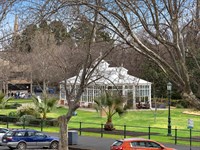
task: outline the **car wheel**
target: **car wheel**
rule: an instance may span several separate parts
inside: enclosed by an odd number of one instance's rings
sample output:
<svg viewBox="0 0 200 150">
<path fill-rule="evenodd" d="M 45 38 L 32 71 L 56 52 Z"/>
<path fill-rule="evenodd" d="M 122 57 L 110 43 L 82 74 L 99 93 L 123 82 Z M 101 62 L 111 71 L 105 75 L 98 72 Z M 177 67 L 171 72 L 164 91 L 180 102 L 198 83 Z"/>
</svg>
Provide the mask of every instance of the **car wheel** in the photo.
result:
<svg viewBox="0 0 200 150">
<path fill-rule="evenodd" d="M 26 150 L 26 143 L 22 142 L 21 142 L 17 145 L 17 149 L 20 150 Z"/>
<path fill-rule="evenodd" d="M 56 141 L 55 141 L 51 143 L 50 148 L 53 149 L 58 149 L 59 143 Z"/>
</svg>

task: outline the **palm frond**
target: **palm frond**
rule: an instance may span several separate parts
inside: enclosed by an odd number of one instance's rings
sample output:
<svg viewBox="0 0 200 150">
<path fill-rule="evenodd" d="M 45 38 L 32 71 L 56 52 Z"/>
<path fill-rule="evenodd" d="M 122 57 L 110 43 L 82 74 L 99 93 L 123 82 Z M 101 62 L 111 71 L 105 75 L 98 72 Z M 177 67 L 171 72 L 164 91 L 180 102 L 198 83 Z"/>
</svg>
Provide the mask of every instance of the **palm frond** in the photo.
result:
<svg viewBox="0 0 200 150">
<path fill-rule="evenodd" d="M 2 108 L 5 108 L 5 106 L 8 102 L 8 101 L 12 99 L 11 97 L 6 97 L 4 93 L 0 92 L 0 103 L 2 106 Z"/>
<path fill-rule="evenodd" d="M 0 102 L 1 104 L 3 100 L 5 96 L 5 94 L 4 93 L 0 92 Z"/>
<path fill-rule="evenodd" d="M 102 110 L 106 113 L 107 117 L 108 120 L 112 120 L 112 118 L 115 114 L 119 114 L 117 115 L 122 116 L 126 111 L 126 110 L 123 104 L 124 100 L 123 100 L 122 96 L 118 95 L 120 94 L 113 93 L 109 91 L 106 91 L 106 92 L 96 99 L 94 100 L 96 104 L 97 105 L 95 109 Z"/>
<path fill-rule="evenodd" d="M 55 108 L 56 105 L 58 100 L 55 98 L 49 98 L 47 94 L 43 95 L 42 94 L 41 98 L 34 95 L 32 98 L 33 100 L 33 102 L 38 109 L 41 114 L 46 117 L 46 114 Z"/>
</svg>

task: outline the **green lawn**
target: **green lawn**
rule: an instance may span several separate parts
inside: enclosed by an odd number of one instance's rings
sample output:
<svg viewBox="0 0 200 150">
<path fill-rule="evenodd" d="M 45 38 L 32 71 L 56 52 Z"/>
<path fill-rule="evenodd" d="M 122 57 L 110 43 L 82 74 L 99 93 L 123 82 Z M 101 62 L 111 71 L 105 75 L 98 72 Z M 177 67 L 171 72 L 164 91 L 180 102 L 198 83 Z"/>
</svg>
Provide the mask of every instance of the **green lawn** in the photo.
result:
<svg viewBox="0 0 200 150">
<path fill-rule="evenodd" d="M 186 109 L 171 109 L 171 119 L 172 133 L 172 137 L 165 136 L 167 135 L 168 115 L 168 110 L 158 110 L 155 116 L 155 111 L 147 110 L 129 111 L 122 117 L 117 116 L 117 115 L 113 117 L 113 122 L 115 126 L 116 129 L 120 129 L 123 130 L 125 124 L 127 130 L 138 132 L 148 132 L 148 128 L 150 125 L 151 129 L 151 132 L 160 133 L 160 136 L 152 135 L 151 138 L 152 139 L 162 142 L 174 143 L 175 128 L 176 128 L 178 132 L 177 133 L 178 137 L 184 137 L 188 138 L 189 136 L 189 129 L 187 129 L 188 122 L 187 122 L 189 118 L 194 120 L 194 128 L 192 134 L 192 136 L 196 136 L 196 137 L 200 138 L 200 116 L 195 115 L 191 115 L 182 113 Z M 88 127 L 92 127 L 101 128 L 100 124 L 106 122 L 106 118 L 101 118 L 99 114 L 95 112 L 90 112 L 78 110 L 78 115 L 73 117 L 69 125 L 72 128 L 77 127 L 75 128 L 79 128 L 80 124 L 76 122 L 83 122 L 82 124 L 82 128 Z M 123 135 L 119 136 L 108 135 L 104 135 L 104 137 L 121 138 L 123 138 Z M 189 145 L 189 141 L 184 141 L 178 140 L 178 143 L 181 144 Z M 195 142 L 193 145 L 200 146 L 200 143 Z M 89 135 L 92 133 L 84 133 L 84 134 Z M 97 134 L 98 137 L 101 134 Z M 149 136 L 145 136 L 146 139 Z"/>
<path fill-rule="evenodd" d="M 20 104 L 32 102 L 32 100 L 30 99 L 15 99 L 13 98 L 9 100 L 7 104 L 10 105 L 10 104 L 19 103 Z"/>
<path fill-rule="evenodd" d="M 172 137 L 167 136 L 168 110 L 158 110 L 156 115 L 154 111 L 150 110 L 146 110 L 128 111 L 124 116 L 120 117 L 117 115 L 113 117 L 113 122 L 115 126 L 116 129 L 124 129 L 124 125 L 126 125 L 128 130 L 140 132 L 148 132 L 148 128 L 150 125 L 151 129 L 151 133 L 152 132 L 160 133 L 163 136 L 156 136 L 152 135 L 151 138 L 152 139 L 162 142 L 174 143 L 174 134 L 175 136 L 174 129 L 177 128 L 178 130 L 178 136 L 181 137 L 189 137 L 189 131 L 187 128 L 187 123 L 188 119 L 193 119 L 194 123 L 194 127 L 193 131 L 199 131 L 197 132 L 193 132 L 191 136 L 196 136 L 200 137 L 200 116 L 181 113 L 186 110 L 184 109 L 171 109 L 171 117 L 172 133 Z M 81 110 L 77 110 L 78 115 L 77 116 L 73 116 L 69 124 L 69 128 L 79 128 L 80 126 L 80 122 L 84 122 L 82 124 L 82 128 L 88 127 L 99 128 L 100 128 L 102 124 L 106 122 L 106 117 L 100 117 L 99 113 L 90 111 L 83 110 L 79 109 Z M 67 111 L 67 109 L 62 107 L 54 110 L 50 113 L 49 112 L 47 116 L 51 118 L 56 118 L 61 115 L 65 114 Z M 55 132 L 59 131 L 58 127 L 46 127 L 42 130 L 48 132 Z M 7 114 L 11 111 L 15 111 L 17 110 L 9 109 L 1 109 L 0 114 Z M 119 136 L 115 135 L 104 135 L 104 137 L 119 138 L 123 138 L 123 135 Z M 88 133 L 81 133 L 84 135 L 100 136 L 100 134 Z M 189 145 L 189 142 L 183 141 L 178 141 L 178 143 L 183 144 Z M 196 142 L 192 144 L 200 147 L 200 144 Z M 8 126 L 11 128 L 16 128 L 16 126 L 10 125 Z M 39 130 L 40 130 L 40 127 L 35 128 Z M 0 126 L 4 126 L 6 125 L 2 125 Z M 148 138 L 147 136 L 144 138 Z M 182 129 L 181 131 L 179 130 Z"/>
<path fill-rule="evenodd" d="M 113 118 L 113 123 L 116 125 L 122 125 L 126 124 L 128 126 L 147 126 L 165 128 L 167 127 L 168 112 L 167 108 L 166 110 L 158 110 L 156 114 L 155 115 L 155 111 L 151 110 L 147 110 L 129 111 L 122 117 L 117 116 L 116 114 Z M 187 123 L 188 119 L 193 119 L 194 123 L 194 129 L 196 130 L 200 130 L 200 116 L 187 114 L 181 113 L 187 109 L 171 109 L 171 122 L 172 128 L 178 127 L 176 128 L 181 129 L 187 129 Z M 103 123 L 107 120 L 106 119 L 105 117 L 101 118 L 99 114 L 100 113 L 95 112 L 79 110 L 77 110 L 78 115 L 74 117 L 72 117 L 72 121 L 92 122 L 92 124 L 95 120 L 95 123 Z M 48 113 L 48 117 L 53 118 L 55 118 L 66 113 L 67 109 L 61 107 L 54 110 L 50 113 Z M 23 103 L 29 103 L 33 101 L 30 99 L 13 99 L 8 102 L 8 104 L 18 103 L 22 104 Z M 0 114 L 7 114 L 11 111 L 16 111 L 13 109 L 0 109 Z"/>
<path fill-rule="evenodd" d="M 121 117 L 117 116 L 117 115 L 113 117 L 113 121 L 114 125 L 122 125 L 126 124 L 128 126 L 141 126 L 148 127 L 148 126 L 160 128 L 167 128 L 168 118 L 168 110 L 158 110 L 156 114 L 156 116 L 154 111 L 148 110 L 139 110 L 137 111 L 130 111 L 125 114 L 125 115 Z M 200 116 L 187 114 L 181 113 L 186 109 L 172 109 L 171 112 L 171 121 L 172 129 L 178 128 L 179 129 L 187 129 L 187 122 L 189 118 L 194 120 L 194 130 L 200 130 Z M 79 121 L 91 123 L 103 123 L 107 122 L 105 117 L 101 118 L 99 114 L 96 112 L 91 112 L 78 110 L 78 115 L 73 117 L 70 121 Z"/>
</svg>

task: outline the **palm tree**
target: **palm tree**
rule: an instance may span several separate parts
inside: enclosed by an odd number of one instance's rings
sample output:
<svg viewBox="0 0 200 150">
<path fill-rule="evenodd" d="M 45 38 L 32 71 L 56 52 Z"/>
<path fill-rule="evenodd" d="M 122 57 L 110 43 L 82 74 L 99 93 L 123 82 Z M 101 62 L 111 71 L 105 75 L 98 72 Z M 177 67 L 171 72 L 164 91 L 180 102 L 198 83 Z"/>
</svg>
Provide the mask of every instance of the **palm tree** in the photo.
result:
<svg viewBox="0 0 200 150">
<path fill-rule="evenodd" d="M 118 95 L 120 94 L 115 94 L 111 92 L 107 91 L 104 92 L 106 93 L 102 95 L 98 98 L 94 100 L 96 104 L 97 104 L 95 108 L 96 108 L 97 112 L 99 110 L 106 113 L 107 119 L 107 121 L 105 125 L 104 124 L 104 129 L 107 130 L 114 130 L 114 127 L 112 122 L 112 118 L 115 114 L 119 114 L 117 115 L 121 116 L 126 112 L 126 108 L 123 104 L 124 100 L 123 100 L 122 96 Z"/>
<path fill-rule="evenodd" d="M 4 93 L 0 92 L 0 100 L 1 108 L 4 108 L 7 102 L 11 99 L 13 98 L 8 97 L 7 99 Z"/>
<path fill-rule="evenodd" d="M 39 111 L 42 115 L 42 119 L 45 120 L 47 117 L 47 113 L 51 111 L 55 106 L 57 102 L 57 99 L 55 98 L 49 98 L 47 94 L 43 94 L 42 98 L 40 100 L 40 97 L 33 96 L 33 98 L 32 98 L 35 105 L 38 109 Z"/>
</svg>

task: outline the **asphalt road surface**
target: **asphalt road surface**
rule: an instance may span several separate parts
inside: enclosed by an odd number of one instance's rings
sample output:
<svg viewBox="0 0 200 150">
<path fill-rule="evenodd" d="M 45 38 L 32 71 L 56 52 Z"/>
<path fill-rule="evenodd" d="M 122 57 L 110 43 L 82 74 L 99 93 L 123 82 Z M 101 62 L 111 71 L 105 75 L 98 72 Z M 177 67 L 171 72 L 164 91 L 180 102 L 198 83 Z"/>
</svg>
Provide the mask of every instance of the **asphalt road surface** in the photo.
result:
<svg viewBox="0 0 200 150">
<path fill-rule="evenodd" d="M 109 150 L 111 144 L 115 141 L 114 139 L 106 138 L 94 137 L 82 136 L 78 136 L 77 145 L 71 145 L 71 147 L 75 150 L 75 149 L 82 150 L 80 149 L 87 150 Z M 187 146 L 178 145 L 170 144 L 164 144 L 164 145 L 169 147 L 176 148 L 178 150 L 200 150 L 200 147 L 195 147 L 191 146 L 191 149 L 189 145 Z M 8 150 L 10 149 L 5 146 L 0 146 L 0 150 Z M 50 135 L 54 136 L 58 136 L 58 134 L 56 133 L 47 133 Z M 35 149 L 30 149 L 33 150 Z"/>
</svg>

